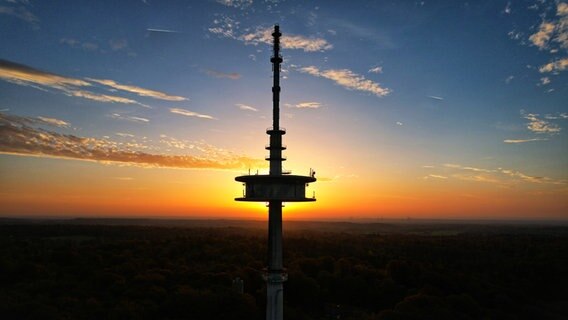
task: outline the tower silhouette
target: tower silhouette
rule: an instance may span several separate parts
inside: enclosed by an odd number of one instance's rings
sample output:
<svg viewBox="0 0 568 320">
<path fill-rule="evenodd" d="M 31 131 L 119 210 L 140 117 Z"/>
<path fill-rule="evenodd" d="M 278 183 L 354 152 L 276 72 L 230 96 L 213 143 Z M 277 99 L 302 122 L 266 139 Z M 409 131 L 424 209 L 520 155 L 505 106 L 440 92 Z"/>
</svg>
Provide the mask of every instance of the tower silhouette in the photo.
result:
<svg viewBox="0 0 568 320">
<path fill-rule="evenodd" d="M 280 91 L 280 65 L 283 61 L 280 52 L 280 35 L 279 26 L 275 25 L 272 35 L 274 39 L 273 48 L 273 55 L 270 60 L 273 66 L 273 125 L 265 131 L 270 136 L 270 142 L 266 149 L 270 151 L 266 159 L 270 164 L 270 170 L 268 175 L 245 175 L 236 177 L 235 180 L 244 183 L 245 191 L 243 197 L 236 198 L 237 201 L 245 201 L 268 202 L 269 211 L 268 228 L 268 265 L 265 277 L 267 284 L 267 299 L 266 320 L 283 320 L 283 282 L 287 280 L 287 275 L 283 266 L 282 255 L 282 202 L 298 202 L 315 201 L 315 197 L 310 199 L 305 196 L 305 189 L 308 184 L 316 181 L 315 172 L 310 170 L 310 176 L 293 175 L 282 170 L 282 162 L 286 160 L 282 153 L 286 148 L 282 143 L 282 137 L 286 132 L 284 128 L 280 127 L 279 109 Z"/>
</svg>

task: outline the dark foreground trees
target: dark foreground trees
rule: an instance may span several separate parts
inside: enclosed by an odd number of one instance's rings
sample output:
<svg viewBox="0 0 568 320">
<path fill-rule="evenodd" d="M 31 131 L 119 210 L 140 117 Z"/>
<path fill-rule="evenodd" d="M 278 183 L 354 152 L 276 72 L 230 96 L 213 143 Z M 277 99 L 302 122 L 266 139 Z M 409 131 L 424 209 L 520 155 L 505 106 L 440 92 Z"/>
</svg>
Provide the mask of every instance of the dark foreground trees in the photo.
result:
<svg viewBox="0 0 568 320">
<path fill-rule="evenodd" d="M 558 319 L 568 318 L 568 231 L 561 227 L 540 228 L 512 227 L 467 229 L 454 225 L 455 232 L 444 233 L 402 230 L 396 233 L 292 231 L 285 232 L 285 258 L 289 279 L 285 284 L 285 313 L 287 319 Z M 0 315 L 5 319 L 263 319 L 265 299 L 262 273 L 266 252 L 266 239 L 264 230 L 240 228 L 191 228 L 85 225 L 17 225 L 0 225 Z M 244 279 L 244 294 L 232 289 L 232 280 L 237 277 Z"/>
</svg>

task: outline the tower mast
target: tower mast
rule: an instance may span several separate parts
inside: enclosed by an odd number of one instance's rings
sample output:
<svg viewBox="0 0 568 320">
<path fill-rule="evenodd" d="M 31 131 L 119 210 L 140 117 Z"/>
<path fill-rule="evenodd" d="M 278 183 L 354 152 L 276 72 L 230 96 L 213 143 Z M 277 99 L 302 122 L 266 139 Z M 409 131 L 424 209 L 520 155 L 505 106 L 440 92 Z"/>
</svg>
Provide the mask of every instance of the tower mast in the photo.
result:
<svg viewBox="0 0 568 320">
<path fill-rule="evenodd" d="M 276 25 L 272 34 L 274 39 L 273 50 L 273 57 L 269 60 L 272 62 L 273 74 L 273 85 L 272 89 L 273 97 L 273 125 L 272 130 L 268 133 L 270 136 L 270 155 L 269 159 L 270 163 L 270 175 L 282 175 L 282 161 L 284 160 L 282 157 L 282 135 L 286 132 L 280 129 L 280 112 L 279 108 L 280 96 L 280 65 L 283 60 L 279 53 L 280 47 L 280 38 L 281 34 L 278 25 Z"/>
<path fill-rule="evenodd" d="M 269 209 L 268 244 L 268 265 L 266 278 L 267 284 L 267 299 L 266 320 L 283 320 L 283 282 L 288 278 L 283 269 L 282 248 L 282 201 L 272 200 L 268 203 Z M 285 132 L 280 130 L 279 124 L 280 74 L 280 66 L 282 59 L 279 53 L 280 39 L 281 34 L 277 24 L 272 35 L 274 39 L 273 50 L 273 57 L 269 60 L 272 62 L 273 74 L 273 85 L 272 89 L 273 97 L 273 130 L 269 132 L 270 138 L 270 175 L 277 176 L 282 176 L 282 136 Z"/>
<path fill-rule="evenodd" d="M 247 175 L 236 177 L 235 180 L 243 183 L 245 190 L 243 197 L 236 198 L 237 201 L 245 201 L 268 202 L 269 213 L 268 222 L 268 258 L 265 279 L 267 283 L 267 299 L 266 320 L 283 320 L 283 283 L 288 279 L 283 266 L 282 251 L 282 202 L 300 202 L 315 201 L 315 197 L 310 199 L 305 196 L 305 189 L 308 184 L 317 181 L 312 170 L 309 176 L 295 175 L 282 172 L 282 163 L 285 159 L 281 154 L 286 148 L 282 143 L 282 137 L 286 132 L 284 128 L 280 127 L 279 107 L 280 95 L 280 65 L 283 60 L 280 54 L 280 41 L 281 33 L 277 24 L 272 35 L 274 39 L 273 48 L 273 55 L 270 60 L 273 68 L 273 120 L 272 127 L 265 132 L 269 135 L 270 142 L 266 149 L 270 151 L 266 159 L 270 164 L 270 170 L 268 175 Z"/>
</svg>

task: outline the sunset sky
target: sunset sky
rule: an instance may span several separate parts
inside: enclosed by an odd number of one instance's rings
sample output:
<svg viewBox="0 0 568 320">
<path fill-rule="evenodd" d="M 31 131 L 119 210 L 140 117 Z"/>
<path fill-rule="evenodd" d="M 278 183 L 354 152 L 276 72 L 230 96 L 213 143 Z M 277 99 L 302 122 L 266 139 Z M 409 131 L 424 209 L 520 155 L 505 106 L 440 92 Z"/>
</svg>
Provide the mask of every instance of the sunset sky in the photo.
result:
<svg viewBox="0 0 568 320">
<path fill-rule="evenodd" d="M 265 204 L 234 202 L 243 189 L 233 178 L 249 171 L 267 172 L 265 128 L 271 126 L 271 27 L 279 23 L 283 34 L 282 125 L 287 129 L 284 167 L 304 176 L 314 167 L 318 181 L 306 191 L 319 199 L 315 203 L 287 205 L 283 219 L 435 218 L 452 219 L 568 219 L 568 3 L 559 1 L 278 1 L 274 0 L 164 1 L 62 1 L 0 0 L 0 216 L 106 217 L 110 216 L 266 219 Z"/>
</svg>

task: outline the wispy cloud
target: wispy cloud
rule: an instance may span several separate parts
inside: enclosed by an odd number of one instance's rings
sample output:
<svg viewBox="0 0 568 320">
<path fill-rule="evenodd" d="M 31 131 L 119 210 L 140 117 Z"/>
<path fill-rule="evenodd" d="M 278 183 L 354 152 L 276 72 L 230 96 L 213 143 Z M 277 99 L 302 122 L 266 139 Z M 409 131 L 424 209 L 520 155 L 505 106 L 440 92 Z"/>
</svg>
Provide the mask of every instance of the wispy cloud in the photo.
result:
<svg viewBox="0 0 568 320">
<path fill-rule="evenodd" d="M 75 49 L 82 49 L 86 51 L 96 52 L 103 53 L 108 53 L 108 51 L 122 51 L 126 52 L 130 56 L 136 56 L 136 53 L 129 49 L 128 42 L 126 39 L 112 39 L 102 43 L 98 41 L 89 40 L 89 41 L 80 40 L 72 38 L 64 37 L 59 40 L 59 44 L 63 44 Z"/>
<path fill-rule="evenodd" d="M 300 49 L 307 52 L 323 51 L 333 49 L 332 45 L 322 38 L 311 37 L 307 37 L 300 35 L 293 35 L 284 33 L 281 38 L 281 44 L 284 49 Z M 237 39 L 244 41 L 247 44 L 251 44 L 256 45 L 262 43 L 271 45 L 273 41 L 272 34 L 273 30 L 270 26 L 269 28 L 258 28 L 255 32 L 244 34 Z"/>
<path fill-rule="evenodd" d="M 240 22 L 225 16 L 223 16 L 213 21 L 214 26 L 207 29 L 212 33 L 227 38 L 229 38 L 241 41 L 248 45 L 252 45 L 265 44 L 272 45 L 273 39 L 271 35 L 273 31 L 272 27 L 259 27 L 250 33 L 250 31 L 243 33 L 240 30 Z M 322 38 L 314 37 L 308 37 L 301 35 L 296 35 L 285 33 L 282 34 L 281 41 L 281 46 L 286 49 L 299 49 L 308 52 L 324 51 L 332 49 L 333 47 L 328 41 Z"/>
<path fill-rule="evenodd" d="M 503 12 L 506 14 L 510 14 L 511 12 L 511 2 L 509 2 L 511 1 L 507 2 L 506 7 L 505 7 Z"/>
<path fill-rule="evenodd" d="M 140 96 L 149 97 L 162 100 L 171 101 L 181 101 L 188 100 L 186 97 L 170 95 L 159 91 L 138 87 L 137 86 L 120 84 L 112 80 L 106 80 L 87 78 L 89 81 L 98 83 L 115 89 L 124 91 L 136 94 Z"/>
<path fill-rule="evenodd" d="M 505 83 L 508 84 L 515 78 L 513 77 L 515 76 L 511 75 L 509 76 L 505 79 Z"/>
<path fill-rule="evenodd" d="M 443 166 L 447 168 L 451 168 L 469 171 L 478 172 L 495 172 L 495 170 L 489 169 L 480 168 L 468 166 L 464 166 L 457 164 L 447 163 L 443 165 Z"/>
<path fill-rule="evenodd" d="M 118 136 L 128 138 L 132 138 L 136 137 L 132 134 L 127 133 L 117 132 L 118 133 L 114 133 Z"/>
<path fill-rule="evenodd" d="M 19 85 L 28 86 L 45 91 L 48 88 L 56 90 L 68 96 L 78 97 L 95 101 L 113 103 L 134 104 L 146 107 L 148 106 L 135 100 L 118 96 L 101 94 L 86 90 L 84 89 L 92 87 L 92 83 L 85 80 L 57 75 L 52 73 L 41 71 L 27 66 L 4 60 L 0 60 L 0 79 Z"/>
<path fill-rule="evenodd" d="M 566 185 L 568 181 L 539 176 L 533 176 L 516 170 L 503 168 L 500 167 L 492 169 L 454 164 L 444 164 L 441 168 L 427 167 L 438 172 L 425 176 L 432 178 L 443 177 L 447 179 L 455 179 L 476 182 L 493 184 L 504 187 L 509 187 L 513 185 L 524 183 L 558 185 Z"/>
<path fill-rule="evenodd" d="M 218 78 L 222 78 L 234 80 L 237 80 L 241 78 L 241 75 L 238 73 L 227 73 L 219 71 L 208 69 L 204 72 L 208 75 L 212 77 Z"/>
<path fill-rule="evenodd" d="M 556 134 L 560 132 L 561 128 L 555 124 L 540 118 L 538 114 L 529 113 L 525 113 L 521 111 L 522 116 L 529 121 L 527 125 L 527 129 L 528 129 L 532 132 L 539 134 Z"/>
<path fill-rule="evenodd" d="M 532 138 L 530 139 L 507 139 L 502 142 L 506 143 L 515 144 L 521 143 L 524 143 L 538 141 L 545 141 L 549 139 L 539 138 Z"/>
<path fill-rule="evenodd" d="M 144 104 L 132 99 L 116 96 L 103 94 L 99 94 L 88 91 L 75 89 L 65 89 L 64 91 L 66 95 L 70 96 L 79 97 L 99 102 L 116 103 L 131 104 L 135 104 L 143 107 L 150 108 L 150 106 Z"/>
<path fill-rule="evenodd" d="M 180 33 L 179 31 L 166 29 L 150 28 L 145 29 L 150 32 L 163 33 Z"/>
<path fill-rule="evenodd" d="M 554 72 L 563 71 L 567 69 L 568 69 L 568 58 L 564 58 L 554 61 L 550 62 L 540 67 L 539 70 L 542 73 Z"/>
<path fill-rule="evenodd" d="M 256 112 L 259 110 L 249 105 L 243 104 L 239 104 L 241 103 L 235 105 L 238 107 L 239 107 L 239 109 L 248 111 L 252 111 Z"/>
<path fill-rule="evenodd" d="M 25 2 L 18 3 L 18 1 L 8 1 L 8 5 L 4 5 L 0 6 L 0 14 L 12 16 L 31 24 L 32 25 L 37 28 L 39 21 L 36 15 L 35 15 L 25 6 L 29 4 L 27 1 Z M 10 6 L 11 5 L 18 5 L 18 7 Z"/>
<path fill-rule="evenodd" d="M 331 18 L 327 20 L 335 26 L 335 30 L 342 31 L 343 34 L 347 34 L 350 38 L 355 39 L 365 40 L 374 43 L 375 47 L 377 45 L 384 48 L 389 48 L 391 49 L 396 47 L 396 45 L 393 41 L 391 36 L 383 30 L 380 30 L 374 27 L 370 26 L 369 27 L 353 23 L 351 20 L 343 19 L 337 19 Z"/>
<path fill-rule="evenodd" d="M 383 72 L 383 70 L 382 66 L 378 66 L 373 68 L 372 68 L 367 71 L 370 73 L 376 73 L 378 74 Z"/>
<path fill-rule="evenodd" d="M 23 85 L 28 84 L 32 84 L 41 85 L 58 89 L 65 88 L 69 86 L 74 86 L 78 87 L 91 86 L 88 82 L 80 79 L 70 78 L 38 70 L 27 66 L 4 60 L 0 60 L 0 76 L 3 80 Z"/>
<path fill-rule="evenodd" d="M 158 167 L 204 169 L 241 169 L 263 166 L 264 161 L 237 154 L 203 143 L 200 149 L 195 149 L 202 155 L 184 155 L 152 154 L 133 149 L 111 140 L 94 138 L 63 134 L 33 127 L 36 123 L 34 119 L 0 113 L 0 153 L 27 156 L 52 157 L 101 162 L 107 164 L 112 163 L 146 167 Z"/>
<path fill-rule="evenodd" d="M 253 0 L 217 0 L 215 1 L 226 6 L 243 9 L 253 4 Z"/>
<path fill-rule="evenodd" d="M 150 122 L 150 120 L 146 118 L 135 116 L 124 115 L 117 113 L 113 113 L 109 115 L 109 116 L 114 119 L 124 120 L 134 122 L 142 123 L 146 123 Z"/>
<path fill-rule="evenodd" d="M 128 41 L 125 39 L 113 39 L 109 40 L 109 45 L 111 49 L 111 50 L 116 51 L 123 50 L 128 48 Z"/>
<path fill-rule="evenodd" d="M 568 113 L 566 113 L 562 112 L 564 113 L 559 113 L 555 115 L 553 114 L 547 114 L 543 117 L 546 119 L 552 120 L 563 119 L 568 119 Z"/>
<path fill-rule="evenodd" d="M 123 181 L 130 181 L 134 180 L 134 178 L 130 177 L 113 177 L 113 179 Z"/>
<path fill-rule="evenodd" d="M 551 53 L 557 54 L 562 51 L 565 53 L 568 52 L 568 3 L 562 2 L 556 2 L 556 14 L 541 22 L 536 32 L 529 36 L 529 41 L 541 50 L 547 50 Z M 557 73 L 568 69 L 568 57 L 565 56 L 560 58 L 556 58 L 553 60 L 543 65 L 538 69 L 542 73 Z"/>
<path fill-rule="evenodd" d="M 181 115 L 189 117 L 194 117 L 212 120 L 217 119 L 209 115 L 204 114 L 200 114 L 192 111 L 180 108 L 170 108 L 170 112 L 172 113 Z"/>
<path fill-rule="evenodd" d="M 0 110 L 0 120 L 5 119 L 3 118 L 10 119 L 12 118 L 17 119 L 16 123 L 20 125 L 27 126 L 36 126 L 45 125 L 57 127 L 62 128 L 68 128 L 70 125 L 70 123 L 60 119 L 40 116 L 34 117 L 11 116 L 3 112 L 7 110 Z M 4 125 L 7 123 L 3 120 L 0 125 Z"/>
<path fill-rule="evenodd" d="M 549 41 L 555 29 L 555 24 L 547 22 L 542 22 L 540 26 L 539 27 L 538 31 L 530 36 L 529 39 L 535 46 L 539 47 L 539 49 L 546 49 Z"/>
<path fill-rule="evenodd" d="M 297 104 L 293 107 L 299 108 L 316 109 L 321 107 L 323 105 L 319 102 L 302 102 Z"/>
<path fill-rule="evenodd" d="M 58 41 L 62 44 L 63 44 L 67 45 L 73 48 L 79 48 L 83 49 L 87 51 L 93 51 L 98 50 L 99 46 L 98 44 L 90 42 L 82 42 L 78 40 L 70 38 L 63 38 Z"/>
<path fill-rule="evenodd" d="M 37 119 L 46 124 L 54 126 L 63 128 L 71 126 L 69 125 L 71 124 L 63 120 L 54 118 L 39 116 L 38 115 Z"/>
<path fill-rule="evenodd" d="M 447 177 L 442 175 L 430 174 L 426 176 L 424 176 L 424 179 L 442 179 L 444 180 L 449 178 Z"/>
<path fill-rule="evenodd" d="M 443 97 L 435 96 L 426 96 L 429 98 L 436 100 L 443 101 L 444 99 Z"/>
<path fill-rule="evenodd" d="M 361 91 L 370 93 L 379 97 L 387 96 L 391 91 L 390 89 L 382 87 L 380 84 L 367 79 L 363 76 L 359 75 L 348 69 L 333 69 L 321 70 L 314 66 L 309 66 L 296 69 L 302 73 L 306 73 L 318 77 L 322 77 L 333 81 L 337 84 L 347 89 Z"/>
</svg>

